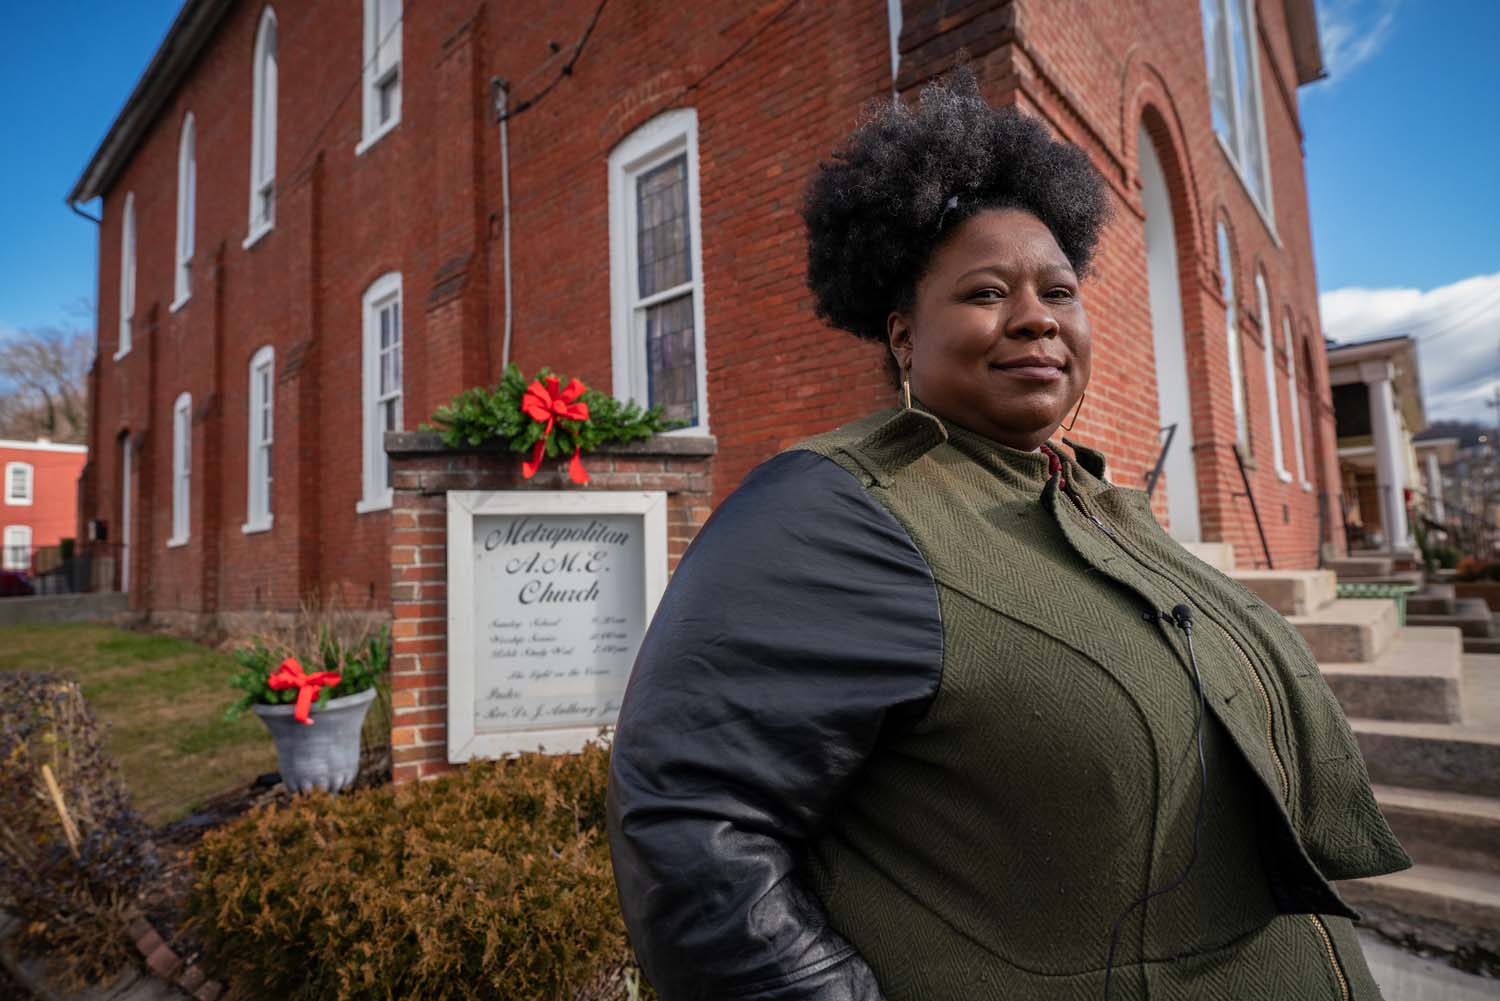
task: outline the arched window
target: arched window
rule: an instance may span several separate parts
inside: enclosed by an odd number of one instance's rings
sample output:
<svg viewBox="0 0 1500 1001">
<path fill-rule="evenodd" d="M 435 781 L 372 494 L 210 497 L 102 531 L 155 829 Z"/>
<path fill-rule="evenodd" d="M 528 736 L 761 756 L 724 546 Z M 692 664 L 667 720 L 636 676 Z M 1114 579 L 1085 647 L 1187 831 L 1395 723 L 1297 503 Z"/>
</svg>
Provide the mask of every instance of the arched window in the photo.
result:
<svg viewBox="0 0 1500 1001">
<path fill-rule="evenodd" d="M 175 311 L 191 297 L 191 269 L 194 253 L 196 186 L 195 127 L 194 116 L 189 112 L 185 117 L 180 138 L 178 168 L 176 260 L 175 277 L 175 299 L 169 308 Z"/>
<path fill-rule="evenodd" d="M 1268 290 L 1263 273 L 1257 271 L 1256 282 L 1258 317 L 1261 329 L 1274 466 L 1280 479 L 1288 482 L 1293 478 L 1286 468 L 1283 444 L 1275 360 L 1275 349 L 1274 322 L 1270 310 Z"/>
<path fill-rule="evenodd" d="M 1288 386 L 1289 406 L 1293 435 L 1293 448 L 1298 482 L 1306 489 L 1310 489 L 1304 453 L 1301 413 L 1301 404 L 1299 396 L 1297 371 L 1299 363 L 1295 344 L 1291 314 L 1287 312 L 1283 318 L 1283 336 L 1288 368 Z"/>
<path fill-rule="evenodd" d="M 363 139 L 356 149 L 359 154 L 399 123 L 401 112 L 402 0 L 364 0 Z"/>
<path fill-rule="evenodd" d="M 388 508 L 393 501 L 389 459 L 384 448 L 384 432 L 402 430 L 403 373 L 402 356 L 402 290 L 400 274 L 392 272 L 371 283 L 363 298 L 363 495 L 356 508 L 359 513 Z"/>
<path fill-rule="evenodd" d="M 1213 127 L 1248 190 L 1266 216 L 1270 217 L 1271 203 L 1258 60 L 1257 32 L 1254 0 L 1200 0 L 1210 89 Z"/>
<path fill-rule="evenodd" d="M 191 394 L 184 392 L 177 397 L 173 407 L 172 423 L 172 532 L 166 544 L 170 547 L 185 545 L 189 539 L 190 529 L 191 435 Z"/>
<path fill-rule="evenodd" d="M 622 141 L 609 155 L 609 177 L 614 395 L 663 408 L 666 418 L 683 421 L 689 434 L 703 434 L 708 426 L 704 356 L 704 311 L 702 277 L 702 235 L 698 187 L 697 116 L 692 108 L 663 113 Z"/>
<path fill-rule="evenodd" d="M 117 347 L 114 357 L 117 361 L 131 350 L 135 295 L 136 261 L 136 226 L 133 191 L 126 196 L 121 231 L 121 271 L 120 284 L 119 333 Z"/>
<path fill-rule="evenodd" d="M 1217 237 L 1220 267 L 1223 278 L 1221 289 L 1226 305 L 1229 373 L 1232 385 L 1232 394 L 1237 441 L 1248 454 L 1250 444 L 1237 313 L 1236 297 L 1233 274 L 1234 270 L 1227 230 L 1221 221 L 1217 228 Z"/>
<path fill-rule="evenodd" d="M 34 468 L 32 464 L 18 461 L 6 463 L 4 486 L 5 491 L 4 498 L 6 504 L 16 506 L 31 506 L 34 502 Z"/>
<path fill-rule="evenodd" d="M 255 353 L 249 366 L 249 408 L 247 518 L 242 530 L 247 533 L 269 530 L 272 523 L 271 492 L 272 476 L 271 455 L 274 425 L 274 350 L 266 345 Z"/>
<path fill-rule="evenodd" d="M 246 247 L 274 226 L 278 76 L 277 23 L 273 10 L 267 6 L 261 17 L 254 50 L 249 223 Z"/>
</svg>

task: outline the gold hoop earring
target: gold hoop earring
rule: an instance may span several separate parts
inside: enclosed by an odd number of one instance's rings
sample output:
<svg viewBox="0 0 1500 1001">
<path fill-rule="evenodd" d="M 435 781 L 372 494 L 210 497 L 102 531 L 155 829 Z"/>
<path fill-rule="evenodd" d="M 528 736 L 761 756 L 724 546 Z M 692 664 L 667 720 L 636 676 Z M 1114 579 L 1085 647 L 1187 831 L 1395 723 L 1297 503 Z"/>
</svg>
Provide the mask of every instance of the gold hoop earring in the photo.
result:
<svg viewBox="0 0 1500 1001">
<path fill-rule="evenodd" d="M 903 368 L 902 373 L 902 394 L 904 406 L 908 410 L 913 409 L 910 382 L 909 370 Z"/>
<path fill-rule="evenodd" d="M 1070 423 L 1062 427 L 1062 431 L 1070 432 L 1076 423 L 1080 411 L 1086 396 L 1086 391 L 1081 394 Z"/>
</svg>

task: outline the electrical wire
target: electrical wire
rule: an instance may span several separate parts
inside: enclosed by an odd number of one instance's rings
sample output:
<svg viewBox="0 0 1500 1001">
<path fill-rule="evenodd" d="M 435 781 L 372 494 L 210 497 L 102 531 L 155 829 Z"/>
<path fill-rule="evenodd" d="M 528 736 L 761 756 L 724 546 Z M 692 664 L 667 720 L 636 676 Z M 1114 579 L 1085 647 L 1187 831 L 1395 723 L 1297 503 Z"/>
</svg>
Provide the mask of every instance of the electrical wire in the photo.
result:
<svg viewBox="0 0 1500 1001">
<path fill-rule="evenodd" d="M 496 122 L 505 122 L 536 106 L 542 100 L 565 78 L 571 76 L 575 65 L 582 54 L 609 0 L 600 0 L 588 24 L 579 40 L 576 44 L 572 55 L 562 67 L 556 76 L 536 94 L 519 102 L 497 117 Z"/>
<path fill-rule="evenodd" d="M 740 44 L 717 63 L 690 83 L 684 86 L 680 96 L 694 91 L 708 79 L 745 51 L 765 31 L 780 19 L 801 0 L 790 0 L 763 23 Z"/>
<path fill-rule="evenodd" d="M 1196 862 L 1200 849 L 1202 832 L 1206 811 L 1207 766 L 1203 743 L 1203 724 L 1205 712 L 1205 695 L 1192 641 L 1192 618 L 1190 605 L 1180 604 L 1169 613 L 1147 611 L 1144 616 L 1148 621 L 1159 620 L 1173 622 L 1184 633 L 1189 661 L 1192 667 L 1196 693 L 1198 697 L 1194 728 L 1196 748 L 1200 771 L 1200 782 L 1190 855 L 1180 875 L 1168 885 L 1147 893 L 1136 899 L 1120 914 L 1112 928 L 1106 962 L 1104 988 L 1104 1001 L 1109 1001 L 1111 994 L 1113 964 L 1120 934 L 1125 920 L 1136 908 L 1185 884 Z"/>
<path fill-rule="evenodd" d="M 287 173 L 288 178 L 294 176 L 300 170 L 307 158 L 315 149 L 323 134 L 351 95 L 362 85 L 366 73 L 375 62 L 383 46 L 392 38 L 395 31 L 403 25 L 405 14 L 412 4 L 410 0 L 403 0 L 401 13 L 392 23 L 376 45 L 370 58 L 361 65 L 359 73 L 351 85 L 345 90 L 314 134 L 302 153 Z"/>
</svg>

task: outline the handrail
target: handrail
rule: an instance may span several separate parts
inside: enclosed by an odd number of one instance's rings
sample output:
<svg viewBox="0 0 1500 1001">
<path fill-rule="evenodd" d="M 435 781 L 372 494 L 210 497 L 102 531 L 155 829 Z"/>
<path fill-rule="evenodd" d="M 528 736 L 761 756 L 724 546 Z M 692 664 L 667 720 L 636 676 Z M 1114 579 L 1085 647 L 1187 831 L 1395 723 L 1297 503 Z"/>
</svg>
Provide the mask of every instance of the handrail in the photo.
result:
<svg viewBox="0 0 1500 1001">
<path fill-rule="evenodd" d="M 1234 494 L 1230 496 L 1243 496 L 1248 499 L 1263 550 L 1267 569 L 1274 569 L 1274 566 L 1263 526 L 1253 494 L 1241 451 L 1237 441 L 1233 446 L 1233 450 L 1244 487 L 1244 494 Z"/>
<path fill-rule="evenodd" d="M 1155 464 L 1151 471 L 1146 476 L 1146 492 L 1149 500 L 1152 496 L 1163 467 L 1166 456 L 1174 440 L 1178 424 L 1178 422 L 1159 429 L 1158 433 L 1166 431 L 1166 438 Z"/>
</svg>

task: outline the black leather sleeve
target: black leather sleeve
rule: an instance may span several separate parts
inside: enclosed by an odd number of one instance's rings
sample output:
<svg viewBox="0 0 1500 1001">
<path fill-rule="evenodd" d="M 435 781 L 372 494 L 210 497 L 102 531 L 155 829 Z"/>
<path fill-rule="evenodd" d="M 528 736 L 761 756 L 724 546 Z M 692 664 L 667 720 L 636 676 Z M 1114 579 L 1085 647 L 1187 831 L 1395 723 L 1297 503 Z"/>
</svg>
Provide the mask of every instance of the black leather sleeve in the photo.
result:
<svg viewBox="0 0 1500 1001">
<path fill-rule="evenodd" d="M 830 927 L 822 906 L 795 877 L 806 844 L 823 831 L 886 727 L 909 724 L 925 710 L 941 681 L 942 637 L 936 591 L 929 568 L 900 524 L 842 467 L 812 452 L 789 452 L 760 465 L 708 521 L 678 567 L 642 644 L 624 700 L 613 748 L 608 800 L 609 836 L 620 899 L 630 937 L 645 973 L 665 1001 L 879 1001 L 881 990 L 864 959 Z"/>
</svg>

